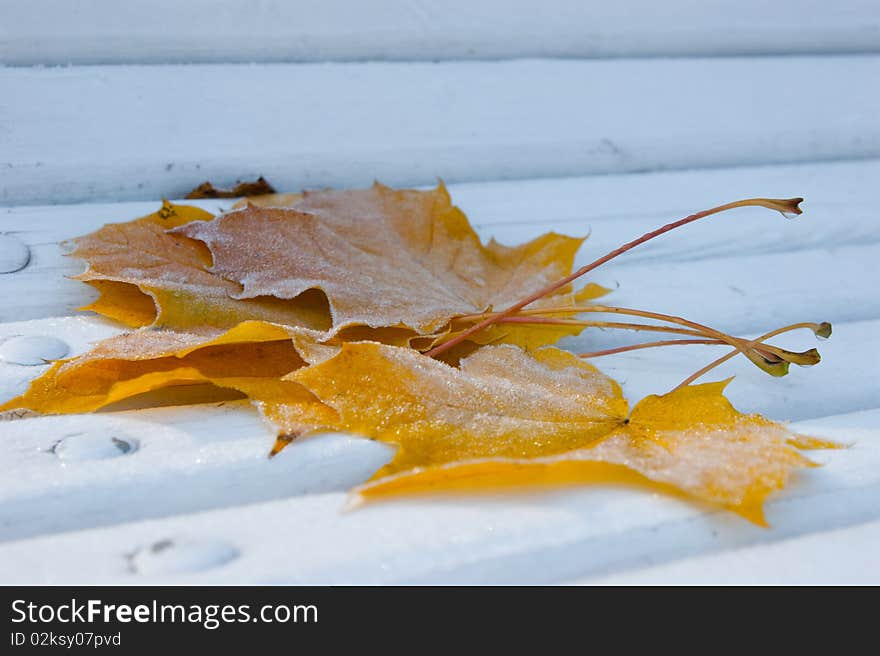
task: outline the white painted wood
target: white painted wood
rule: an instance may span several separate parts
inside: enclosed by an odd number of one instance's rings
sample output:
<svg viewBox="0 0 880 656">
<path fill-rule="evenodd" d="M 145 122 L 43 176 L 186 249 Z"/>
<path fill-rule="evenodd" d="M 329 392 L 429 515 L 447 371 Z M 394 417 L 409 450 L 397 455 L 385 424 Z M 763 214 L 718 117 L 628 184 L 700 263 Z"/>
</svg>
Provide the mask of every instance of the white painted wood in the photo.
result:
<svg viewBox="0 0 880 656">
<path fill-rule="evenodd" d="M 605 578 L 583 580 L 578 582 L 587 584 L 626 585 L 737 585 L 760 584 L 789 585 L 880 585 L 880 561 L 877 557 L 877 546 L 880 542 L 880 522 L 875 521 L 860 525 L 822 532 L 765 545 L 758 545 L 670 563 Z"/>
<path fill-rule="evenodd" d="M 373 0 L 364 3 L 351 0 L 132 0 L 122 3 L 105 0 L 84 0 L 74 3 L 57 0 L 6 0 L 0 30 L 0 62 L 22 65 L 63 64 L 267 61 L 488 59 L 530 56 L 573 57 L 826 53 L 877 51 L 880 46 L 880 20 L 874 0 L 847 0 L 831 3 L 818 0 L 715 0 L 707 3 L 696 0 L 620 0 L 614 4 L 576 0 Z"/>
<path fill-rule="evenodd" d="M 874 157 L 880 156 L 880 102 L 875 83 L 880 75 L 879 56 L 845 56 L 692 60 L 535 61 L 410 64 L 219 65 L 142 67 L 0 68 L 0 108 L 4 129 L 0 132 L 1 204 L 18 204 L 177 197 L 207 178 L 222 184 L 263 174 L 281 188 L 364 185 L 377 178 L 391 184 L 429 184 L 439 175 L 452 182 Z"/>
<path fill-rule="evenodd" d="M 4 422 L 2 444 L 4 479 L 0 496 L 0 542 L 97 526 L 113 525 L 138 519 L 187 514 L 207 509 L 242 506 L 258 502 L 331 492 L 344 492 L 367 479 L 390 459 L 391 449 L 375 442 L 342 435 L 328 435 L 300 442 L 270 461 L 267 456 L 275 436 L 246 401 L 229 401 L 202 406 L 184 406 L 69 417 L 48 417 Z M 58 443 L 89 439 L 97 443 L 102 439 L 111 446 L 114 439 L 134 444 L 135 452 L 117 452 L 114 457 L 65 459 Z"/>
<path fill-rule="evenodd" d="M 858 442 L 855 448 L 821 457 L 828 466 L 807 473 L 769 504 L 770 530 L 757 528 L 729 514 L 703 511 L 675 499 L 621 489 L 601 488 L 490 497 L 447 498 L 396 501 L 344 512 L 345 494 L 331 493 L 294 497 L 277 501 L 69 533 L 0 544 L 0 577 L 6 583 L 351 583 L 544 583 L 614 572 L 751 544 L 767 543 L 811 532 L 825 531 L 878 519 L 880 485 L 880 434 L 877 430 L 878 411 L 833 417 L 795 427 L 805 430 L 827 432 Z M 183 572 L 133 572 L 132 556 L 151 546 L 169 542 L 189 548 L 195 542 L 205 559 Z M 217 551 L 236 554 L 213 567 Z"/>
<path fill-rule="evenodd" d="M 694 211 L 737 198 L 761 196 L 782 197 L 805 196 L 804 215 L 793 222 L 775 221 L 764 210 L 746 210 L 712 221 L 711 229 L 697 223 L 672 239 L 660 239 L 629 253 L 622 263 L 659 259 L 664 261 L 701 259 L 743 253 L 775 253 L 827 245 L 836 247 L 873 244 L 880 239 L 880 233 L 870 220 L 875 212 L 873 190 L 880 173 L 880 159 L 845 162 L 835 162 L 576 177 L 448 184 L 450 194 L 481 232 L 514 242 L 529 239 L 540 231 L 550 229 L 571 234 L 591 234 L 585 248 L 598 251 L 620 245 L 614 240 L 624 239 Z M 0 228 L 23 239 L 39 252 L 40 266 L 58 266 L 62 259 L 54 244 L 94 230 L 106 223 L 123 221 L 155 211 L 159 204 L 156 199 L 141 202 L 93 203 L 74 206 L 30 206 L 0 207 Z M 233 200 L 177 201 L 218 212 L 233 205 Z M 788 233 L 796 233 L 797 240 L 789 244 Z"/>
<path fill-rule="evenodd" d="M 53 533 L 333 491 L 343 492 L 366 479 L 387 460 L 392 451 L 381 444 L 339 435 L 317 437 L 292 445 L 271 462 L 266 456 L 274 440 L 274 433 L 243 400 L 217 403 L 108 412 L 74 417 L 38 417 L 0 423 L 0 542 Z M 738 408 L 761 412 L 778 419 L 799 420 L 822 416 L 839 409 L 850 411 L 877 408 L 880 397 L 880 382 L 870 369 L 849 367 L 880 328 L 880 321 L 837 325 L 835 338 L 822 345 L 826 364 L 808 372 L 796 371 L 783 380 L 771 380 L 741 358 L 713 374 L 712 379 L 738 375 L 727 391 Z M 672 387 L 717 352 L 694 347 L 688 350 L 606 359 L 596 364 L 623 382 L 624 391 L 632 401 Z M 110 323 L 96 318 L 70 318 L 0 324 L 0 345 L 11 334 L 52 334 L 69 344 L 73 354 L 86 351 L 90 342 L 116 332 Z M 108 445 L 114 437 L 135 445 L 133 452 L 110 459 L 67 460 L 58 456 L 58 443 L 68 439 L 97 439 L 103 435 Z M 21 392 L 45 367 L 20 367 L 0 363 L 0 400 Z M 179 393 L 152 394 L 148 403 L 180 401 Z M 594 348 L 604 340 L 595 334 L 579 341 Z M 814 340 L 803 338 L 788 341 L 792 346 L 807 347 Z"/>
<path fill-rule="evenodd" d="M 852 285 L 852 277 L 873 267 L 880 232 L 873 223 L 874 210 L 870 190 L 880 175 L 880 161 L 653 174 L 451 185 L 452 198 L 468 213 L 483 238 L 495 237 L 506 243 L 522 242 L 548 230 L 591 235 L 577 261 L 584 263 L 636 236 L 691 212 L 739 197 L 806 195 L 805 214 L 792 222 L 760 209 L 742 210 L 685 228 L 636 250 L 597 271 L 591 279 L 616 289 L 609 301 L 662 311 L 695 308 L 695 318 L 716 322 L 718 328 L 744 333 L 802 320 L 857 321 L 880 318 L 880 297 L 866 286 Z M 33 255 L 29 266 L 14 274 L 0 276 L 0 297 L 8 299 L 0 308 L 0 322 L 70 314 L 94 297 L 90 287 L 63 278 L 81 271 L 82 263 L 62 256 L 58 242 L 92 231 L 107 222 L 127 220 L 156 210 L 157 202 L 145 203 L 8 208 L 0 213 L 1 225 L 29 245 Z M 232 203 L 228 201 L 206 201 L 198 204 L 213 211 Z M 822 313 L 810 307 L 813 298 L 822 298 Z M 708 298 L 714 303 L 711 312 L 704 309 Z M 794 270 L 798 275 L 779 275 Z"/>
</svg>

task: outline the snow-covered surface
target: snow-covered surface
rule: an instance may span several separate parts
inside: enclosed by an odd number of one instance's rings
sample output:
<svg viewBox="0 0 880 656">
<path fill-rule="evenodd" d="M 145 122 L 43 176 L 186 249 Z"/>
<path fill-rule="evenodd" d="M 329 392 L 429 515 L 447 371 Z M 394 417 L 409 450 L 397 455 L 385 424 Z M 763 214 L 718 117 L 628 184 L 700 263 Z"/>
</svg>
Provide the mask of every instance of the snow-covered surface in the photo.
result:
<svg viewBox="0 0 880 656">
<path fill-rule="evenodd" d="M 875 373 L 880 363 L 871 346 L 880 327 L 880 308 L 873 274 L 880 234 L 872 222 L 869 191 L 880 170 L 880 161 L 456 185 L 450 191 L 486 237 L 517 242 L 549 229 L 590 234 L 582 261 L 655 225 L 712 203 L 747 194 L 808 195 L 804 216 L 792 222 L 762 210 L 746 209 L 668 235 L 597 272 L 594 280 L 618 287 L 611 298 L 617 303 L 673 312 L 744 334 L 755 334 L 794 320 L 830 320 L 836 325 L 833 338 L 818 345 L 825 359 L 817 367 L 774 380 L 737 358 L 712 377 L 738 376 L 728 390 L 738 408 L 796 422 L 795 428 L 855 444 L 851 449 L 817 455 L 826 466 L 804 475 L 769 504 L 770 529 L 759 529 L 734 516 L 657 495 L 622 489 L 573 489 L 543 493 L 401 501 L 345 512 L 346 491 L 391 457 L 388 447 L 339 434 L 296 443 L 271 462 L 265 456 L 274 436 L 243 401 L 104 412 L 89 416 L 28 418 L 0 423 L 0 582 L 453 582 L 636 581 L 645 567 L 645 580 L 738 580 L 736 567 L 717 573 L 727 559 L 749 564 L 749 579 L 880 581 L 880 567 L 866 555 L 880 515 L 880 381 Z M 0 343 L 14 335 L 50 335 L 67 343 L 74 354 L 120 329 L 95 317 L 37 318 L 68 314 L 88 296 L 73 280 L 57 290 L 61 276 L 77 271 L 76 263 L 59 255 L 58 240 L 153 210 L 156 203 L 6 208 L 3 225 L 33 248 L 32 262 L 23 270 L 0 278 L 5 324 L 0 324 Z M 631 399 L 671 387 L 714 355 L 714 350 L 696 346 L 608 357 L 597 363 L 622 381 Z M 43 368 L 0 363 L 0 396 L 17 393 Z M 577 351 L 624 343 L 630 336 L 591 331 L 564 343 Z M 830 550 L 853 531 L 856 556 L 839 563 Z M 838 563 L 819 579 L 810 559 L 816 556 Z M 809 333 L 780 341 L 797 349 L 816 345 Z M 781 557 L 790 560 L 784 571 L 772 567 Z M 201 205 L 216 209 L 229 201 L 204 201 Z M 806 556 L 796 560 L 803 535 Z"/>
<path fill-rule="evenodd" d="M 772 529 L 760 529 L 734 516 L 656 494 L 606 487 L 511 494 L 402 500 L 346 511 L 347 491 L 390 458 L 390 447 L 337 433 L 306 440 L 267 460 L 273 434 L 246 402 L 232 398 L 206 403 L 201 387 L 155 394 L 147 411 L 126 403 L 86 416 L 18 418 L 0 421 L 0 583 L 450 583 L 819 582 L 880 583 L 880 392 L 877 183 L 880 178 L 880 19 L 875 0 L 745 0 L 594 3 L 574 0 L 309 2 L 221 0 L 68 3 L 57 0 L 8 0 L 0 30 L 0 399 L 20 393 L 47 365 L 33 365 L 45 354 L 80 353 L 121 327 L 75 310 L 91 298 L 88 287 L 66 278 L 82 266 L 62 254 L 61 242 L 108 222 L 128 220 L 208 179 L 221 185 L 263 174 L 281 189 L 367 184 L 430 184 L 442 176 L 483 237 L 516 243 L 548 230 L 590 235 L 580 263 L 669 220 L 734 198 L 806 196 L 804 216 L 792 222 L 762 210 L 745 209 L 669 234 L 596 271 L 591 279 L 614 288 L 613 303 L 677 313 L 748 337 L 793 321 L 832 321 L 835 334 L 820 345 L 822 364 L 772 380 L 739 357 L 713 373 L 712 379 L 737 375 L 727 392 L 738 408 L 793 422 L 796 429 L 853 444 L 850 449 L 815 454 L 825 466 L 805 473 L 767 505 Z M 694 346 L 605 357 L 596 363 L 620 380 L 631 400 L 668 389 L 718 354 L 714 348 Z M 639 341 L 632 336 L 591 330 L 562 344 L 579 352 Z M 812 335 L 790 334 L 778 343 L 798 349 L 817 345 Z M 201 201 L 213 211 L 230 201 Z"/>
<path fill-rule="evenodd" d="M 389 184 L 430 184 L 440 175 L 448 182 L 569 176 L 603 173 L 880 157 L 880 94 L 880 54 L 864 56 L 614 60 L 524 60 L 481 62 L 154 66 L 94 66 L 55 68 L 0 68 L 0 159 L 2 204 L 128 200 L 179 196 L 208 178 L 222 185 L 264 174 L 280 188 L 366 185 L 379 178 Z"/>
<path fill-rule="evenodd" d="M 270 61 L 487 59 L 530 56 L 559 57 L 712 55 L 729 54 L 876 52 L 880 46 L 880 17 L 875 0 L 713 0 L 709 2 L 698 0 L 618 0 L 614 3 L 580 0 L 371 0 L 362 3 L 348 0 L 178 0 L 91 0 L 74 3 L 64 0 L 5 0 L 0 28 L 0 62 L 12 64 L 63 64 Z"/>
</svg>

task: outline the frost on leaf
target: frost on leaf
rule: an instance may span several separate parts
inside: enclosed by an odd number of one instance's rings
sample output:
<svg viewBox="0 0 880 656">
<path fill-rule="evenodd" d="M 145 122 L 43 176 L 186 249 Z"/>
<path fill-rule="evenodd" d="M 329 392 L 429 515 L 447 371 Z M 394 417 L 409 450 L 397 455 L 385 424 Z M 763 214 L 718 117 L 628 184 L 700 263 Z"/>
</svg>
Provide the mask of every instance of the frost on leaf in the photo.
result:
<svg viewBox="0 0 880 656">
<path fill-rule="evenodd" d="M 241 284 L 242 290 L 232 295 L 238 299 L 269 297 L 292 300 L 308 290 L 319 289 L 327 296 L 335 330 L 346 326 L 405 327 L 425 336 L 441 329 L 457 316 L 483 312 L 494 306 L 505 306 L 569 273 L 582 240 L 550 233 L 520 246 L 508 247 L 492 241 L 483 246 L 464 214 L 452 204 L 443 185 L 432 191 L 394 190 L 376 183 L 371 189 L 309 192 L 292 208 L 275 208 L 250 205 L 207 222 L 192 222 L 174 232 L 204 243 L 213 256 L 212 273 Z M 557 304 L 574 302 L 570 287 L 547 300 Z"/>
<path fill-rule="evenodd" d="M 330 326 L 324 298 L 315 292 L 290 301 L 270 298 L 237 299 L 232 297 L 241 290 L 239 285 L 209 272 L 212 257 L 202 243 L 167 231 L 193 221 L 211 221 L 214 215 L 195 207 L 175 205 L 166 202 L 159 211 L 131 222 L 105 225 L 95 232 L 75 240 L 72 255 L 88 262 L 87 271 L 75 277 L 93 286 L 102 294 L 98 300 L 82 309 L 94 311 L 134 327 L 152 325 L 187 330 L 206 327 L 227 328 L 249 319 L 271 321 L 323 330 Z"/>
<path fill-rule="evenodd" d="M 763 524 L 762 503 L 769 493 L 784 486 L 792 471 L 812 465 L 798 450 L 808 446 L 834 446 L 829 443 L 812 443 L 770 419 L 738 413 L 722 395 L 725 382 L 686 387 L 664 396 L 646 397 L 630 413 L 615 382 L 567 353 L 549 347 L 529 354 L 511 346 L 485 347 L 462 361 L 460 370 L 401 349 L 374 344 L 347 344 L 335 358 L 289 375 L 339 414 L 339 428 L 398 445 L 396 458 L 356 492 L 364 499 L 418 492 L 478 489 L 512 485 L 611 482 L 648 486 L 731 509 L 756 523 Z"/>
<path fill-rule="evenodd" d="M 89 308 L 140 330 L 103 341 L 87 354 L 55 363 L 22 395 L 0 406 L 3 414 L 90 412 L 159 389 L 201 385 L 234 390 L 250 398 L 279 432 L 274 454 L 295 437 L 332 430 L 347 431 L 398 446 L 395 458 L 355 492 L 362 499 L 444 490 L 476 490 L 496 487 L 605 482 L 646 487 L 729 509 L 761 525 L 765 497 L 784 486 L 793 472 L 812 465 L 800 450 L 838 445 L 798 434 L 758 415 L 739 414 L 722 395 L 725 383 L 688 385 L 740 352 L 771 374 L 785 373 L 789 364 L 817 364 L 816 351 L 790 352 L 765 341 L 794 329 L 807 329 L 827 338 L 830 324 L 803 322 L 777 329 L 755 339 L 743 339 L 674 315 L 588 303 L 608 291 L 594 284 L 575 291 L 571 284 L 600 265 L 642 243 L 704 217 L 749 205 L 799 213 L 799 200 L 747 199 L 696 213 L 648 233 L 572 272 L 575 254 L 583 240 L 549 233 L 516 247 L 482 242 L 442 185 L 433 191 L 395 190 L 376 184 L 370 189 L 261 195 L 219 218 L 197 208 L 164 203 L 158 212 L 128 223 L 109 225 L 76 240 L 73 255 L 87 261 L 88 269 L 78 277 L 102 294 Z M 582 359 L 635 349 L 686 343 L 733 347 L 732 351 L 700 369 L 669 394 L 644 398 L 631 412 L 618 384 Z M 588 327 L 671 333 L 679 338 L 575 355 L 545 346 Z M 652 324 L 574 318 L 590 312 L 648 319 Z"/>
<path fill-rule="evenodd" d="M 340 423 L 335 427 L 401 446 L 394 460 L 380 472 L 384 475 L 419 466 L 440 464 L 480 457 L 532 457 L 571 450 L 603 437 L 626 417 L 626 403 L 616 382 L 569 353 L 554 349 L 538 350 L 533 357 L 514 346 L 485 347 L 462 361 L 459 369 L 425 357 L 413 350 L 372 343 L 345 344 L 338 355 L 314 366 L 294 372 L 287 378 L 300 383 L 340 414 Z"/>
<path fill-rule="evenodd" d="M 23 408 L 45 414 L 63 414 L 89 412 L 141 394 L 165 388 L 209 383 L 217 387 L 235 390 L 248 396 L 262 409 L 266 403 L 274 408 L 283 399 L 283 408 L 265 410 L 266 417 L 276 423 L 283 419 L 287 432 L 297 434 L 325 426 L 335 420 L 335 414 L 297 383 L 282 378 L 305 364 L 285 327 L 254 321 L 244 323 L 229 331 L 198 334 L 144 329 L 104 340 L 90 352 L 75 358 L 56 362 L 21 395 L 0 406 L 0 411 Z"/>
</svg>

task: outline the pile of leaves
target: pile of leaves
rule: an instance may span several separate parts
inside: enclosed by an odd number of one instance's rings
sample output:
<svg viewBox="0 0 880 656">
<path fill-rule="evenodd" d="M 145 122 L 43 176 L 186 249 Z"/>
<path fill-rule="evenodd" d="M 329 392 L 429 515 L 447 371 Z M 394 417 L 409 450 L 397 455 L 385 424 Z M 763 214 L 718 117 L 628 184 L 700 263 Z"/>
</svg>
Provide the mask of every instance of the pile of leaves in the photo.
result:
<svg viewBox="0 0 880 656">
<path fill-rule="evenodd" d="M 785 375 L 790 364 L 811 365 L 819 361 L 814 349 L 797 354 L 767 343 L 768 338 L 800 327 L 828 337 L 830 325 L 805 323 L 783 328 L 751 341 L 679 317 L 595 303 L 608 291 L 592 283 L 575 290 L 574 282 L 596 267 L 647 240 L 698 219 L 735 207 L 754 205 L 798 215 L 800 200 L 749 199 L 701 212 L 656 230 L 573 272 L 574 258 L 583 240 L 550 233 L 518 246 L 482 242 L 442 185 L 432 191 L 396 190 L 377 184 L 369 189 L 261 195 L 217 216 L 196 207 L 164 203 L 156 213 L 125 223 L 109 225 L 76 240 L 72 254 L 89 265 L 78 277 L 101 294 L 87 309 L 124 323 L 134 330 L 98 343 L 88 354 L 55 363 L 22 395 L 5 403 L 0 410 L 26 408 L 39 413 L 83 413 L 161 388 L 207 383 L 248 396 L 278 432 L 273 455 L 293 440 L 328 431 L 345 431 L 397 446 L 395 458 L 355 491 L 361 500 L 410 493 L 536 485 L 609 482 L 648 487 L 726 508 L 762 525 L 764 497 L 783 486 L 795 470 L 813 465 L 800 451 L 834 444 L 797 434 L 759 415 L 738 413 L 722 394 L 727 381 L 696 385 L 695 380 L 738 352 L 772 375 Z M 665 394 L 647 397 L 630 408 L 617 383 L 585 360 L 635 348 L 693 343 L 730 346 L 732 350 Z M 561 338 L 592 327 L 671 333 L 677 338 L 576 355 L 551 346 Z M 619 318 L 650 319 L 650 323 L 621 322 Z M 580 318 L 611 314 L 602 322 Z"/>
</svg>

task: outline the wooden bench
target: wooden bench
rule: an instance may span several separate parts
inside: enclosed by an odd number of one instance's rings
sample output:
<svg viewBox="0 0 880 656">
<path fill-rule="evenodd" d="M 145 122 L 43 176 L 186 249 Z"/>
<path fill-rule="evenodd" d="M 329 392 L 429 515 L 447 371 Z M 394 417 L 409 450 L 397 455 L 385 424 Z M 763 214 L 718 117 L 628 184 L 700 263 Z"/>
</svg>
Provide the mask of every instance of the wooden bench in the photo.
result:
<svg viewBox="0 0 880 656">
<path fill-rule="evenodd" d="M 877 267 L 880 239 L 875 198 L 880 174 L 880 17 L 875 2 L 720 2 L 626 0 L 600 10 L 588 3 L 560 0 L 473 3 L 405 1 L 293 3 L 236 0 L 73 5 L 55 0 L 9 0 L 0 35 L 0 262 L 15 270 L 0 274 L 0 349 L 11 336 L 53 335 L 77 354 L 122 327 L 75 311 L 91 298 L 88 287 L 66 278 L 82 266 L 61 254 L 60 242 L 103 225 L 143 215 L 207 179 L 222 185 L 263 174 L 280 189 L 368 184 L 429 185 L 441 176 L 483 237 L 513 244 L 547 230 L 590 235 L 579 262 L 690 211 L 745 196 L 806 196 L 803 218 L 790 222 L 747 209 L 658 240 L 597 271 L 592 280 L 614 288 L 614 302 L 681 314 L 745 335 L 803 319 L 832 321 L 834 337 L 822 345 L 823 364 L 776 381 L 736 358 L 714 376 L 737 375 L 729 394 L 739 408 L 794 422 L 798 429 L 855 444 L 851 449 L 818 455 L 826 466 L 802 476 L 768 505 L 769 530 L 670 498 L 622 489 L 592 488 L 506 496 L 399 501 L 345 513 L 346 491 L 390 458 L 387 447 L 341 434 L 296 443 L 268 462 L 272 431 L 241 401 L 0 422 L 0 583 L 59 583 L 742 582 L 880 582 L 876 546 L 880 531 L 880 358 L 874 349 L 880 325 Z M 596 361 L 636 398 L 671 387 L 714 356 L 698 345 L 671 353 L 640 351 Z M 44 368 L 0 361 L 0 398 L 18 393 Z M 590 331 L 563 344 L 583 351 L 620 345 L 627 337 Z M 815 345 L 809 334 L 785 342 L 795 348 Z M 209 209 L 229 207 L 230 201 L 201 201 Z"/>
</svg>

